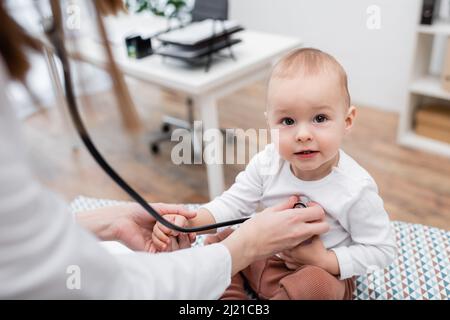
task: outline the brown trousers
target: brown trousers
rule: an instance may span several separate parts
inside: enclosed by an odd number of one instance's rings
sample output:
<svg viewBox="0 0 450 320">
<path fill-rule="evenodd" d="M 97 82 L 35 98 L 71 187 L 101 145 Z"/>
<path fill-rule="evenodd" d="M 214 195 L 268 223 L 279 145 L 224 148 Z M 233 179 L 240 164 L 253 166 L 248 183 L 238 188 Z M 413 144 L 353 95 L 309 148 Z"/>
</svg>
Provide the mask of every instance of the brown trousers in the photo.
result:
<svg viewBox="0 0 450 320">
<path fill-rule="evenodd" d="M 245 269 L 233 277 L 230 285 L 221 298 L 224 300 L 241 300 L 250 299 L 245 288 L 245 280 L 256 294 L 259 299 L 271 300 L 352 300 L 355 284 L 353 278 L 342 280 L 322 269 L 316 266 L 304 265 L 295 270 L 291 270 L 286 267 L 283 260 L 275 256 L 264 260 L 255 262 Z"/>
</svg>

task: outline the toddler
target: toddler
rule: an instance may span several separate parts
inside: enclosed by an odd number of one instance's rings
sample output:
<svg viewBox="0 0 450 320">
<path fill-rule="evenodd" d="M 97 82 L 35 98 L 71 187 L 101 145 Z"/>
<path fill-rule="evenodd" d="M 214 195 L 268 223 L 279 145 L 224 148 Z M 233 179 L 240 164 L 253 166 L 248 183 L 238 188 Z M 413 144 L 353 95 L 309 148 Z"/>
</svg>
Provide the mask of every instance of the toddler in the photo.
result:
<svg viewBox="0 0 450 320">
<path fill-rule="evenodd" d="M 307 197 L 312 202 L 308 205 L 320 205 L 325 211 L 330 230 L 321 236 L 317 236 L 289 251 L 283 252 L 263 261 L 257 261 L 233 277 L 230 287 L 223 295 L 222 299 L 247 299 L 246 285 L 250 286 L 260 299 L 351 299 L 354 288 L 354 276 L 365 274 L 379 268 L 384 268 L 392 262 L 396 253 L 395 241 L 389 219 L 377 190 L 377 186 L 370 174 L 340 148 L 344 137 L 350 130 L 354 122 L 356 110 L 350 103 L 346 74 L 343 68 L 332 56 L 317 49 L 303 48 L 293 51 L 281 59 L 273 68 L 268 87 L 266 116 L 269 128 L 277 134 L 272 143 L 251 159 L 245 170 L 238 175 L 234 184 L 224 193 L 199 209 L 195 218 L 188 221 L 181 219 L 180 224 L 192 227 L 251 216 L 259 205 L 266 207 L 272 206 L 294 195 Z M 153 235 L 155 244 L 160 250 L 171 234 L 166 230 L 163 234 L 161 225 L 156 224 Z M 219 241 L 226 233 L 217 235 Z"/>
</svg>

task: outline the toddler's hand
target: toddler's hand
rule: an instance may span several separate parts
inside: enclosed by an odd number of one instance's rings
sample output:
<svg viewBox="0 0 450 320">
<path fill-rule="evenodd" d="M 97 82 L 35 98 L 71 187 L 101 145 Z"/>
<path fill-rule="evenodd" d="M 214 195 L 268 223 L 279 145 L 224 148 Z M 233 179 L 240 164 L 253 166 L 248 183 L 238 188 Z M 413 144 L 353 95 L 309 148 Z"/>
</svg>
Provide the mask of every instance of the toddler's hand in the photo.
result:
<svg viewBox="0 0 450 320">
<path fill-rule="evenodd" d="M 195 240 L 196 234 L 194 233 L 184 234 L 177 231 L 169 228 L 158 222 L 154 226 L 152 234 L 152 239 L 153 245 L 150 252 L 156 252 L 173 251 L 187 246 L 185 243 L 187 239 L 191 243 Z M 184 216 L 167 214 L 164 218 L 177 226 L 184 227 L 188 226 L 188 220 Z"/>
<path fill-rule="evenodd" d="M 285 262 L 286 267 L 292 270 L 296 269 L 302 265 L 312 265 L 320 267 L 324 267 L 327 262 L 328 256 L 328 250 L 324 246 L 319 236 L 315 236 L 310 239 L 310 244 L 303 243 L 294 248 L 290 250 L 283 251 L 280 256 Z"/>
</svg>

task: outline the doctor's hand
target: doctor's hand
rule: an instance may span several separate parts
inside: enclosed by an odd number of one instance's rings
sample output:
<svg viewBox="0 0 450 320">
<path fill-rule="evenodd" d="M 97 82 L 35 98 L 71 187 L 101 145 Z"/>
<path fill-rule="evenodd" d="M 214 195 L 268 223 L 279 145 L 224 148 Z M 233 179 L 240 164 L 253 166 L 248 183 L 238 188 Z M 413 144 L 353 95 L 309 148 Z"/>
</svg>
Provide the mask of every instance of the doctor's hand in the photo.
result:
<svg viewBox="0 0 450 320">
<path fill-rule="evenodd" d="M 154 247 L 152 239 L 153 229 L 156 223 L 155 219 L 151 216 L 138 203 L 131 203 L 114 206 L 105 207 L 80 213 L 77 216 L 78 223 L 95 234 L 100 239 L 106 241 L 119 241 L 128 247 L 133 250 L 140 251 L 152 252 Z M 156 203 L 151 205 L 160 215 L 178 215 L 190 219 L 196 216 L 196 212 L 188 211 L 183 205 Z M 180 241 L 175 244 L 179 248 L 190 247 L 189 241 Z"/>
<path fill-rule="evenodd" d="M 319 206 L 314 206 L 306 208 L 292 208 L 299 198 L 294 196 L 287 201 L 279 205 L 268 208 L 245 222 L 222 242 L 228 249 L 232 258 L 232 275 L 243 269 L 256 260 L 260 260 L 282 251 L 293 248 L 312 236 L 323 234 L 329 230 L 329 226 L 324 220 L 325 214 L 323 209 Z"/>
</svg>

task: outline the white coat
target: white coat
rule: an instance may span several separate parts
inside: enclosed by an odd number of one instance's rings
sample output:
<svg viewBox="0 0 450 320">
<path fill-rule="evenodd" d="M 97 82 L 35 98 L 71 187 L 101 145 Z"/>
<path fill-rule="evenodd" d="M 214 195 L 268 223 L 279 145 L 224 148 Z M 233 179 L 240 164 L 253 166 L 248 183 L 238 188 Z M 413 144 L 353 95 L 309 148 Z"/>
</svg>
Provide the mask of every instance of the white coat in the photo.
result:
<svg viewBox="0 0 450 320">
<path fill-rule="evenodd" d="M 231 273 L 231 257 L 226 247 L 220 244 L 163 254 L 132 253 L 123 255 L 110 255 L 93 235 L 76 224 L 68 210 L 68 206 L 51 192 L 39 184 L 31 172 L 19 126 L 19 122 L 14 115 L 11 103 L 8 99 L 5 90 L 8 79 L 5 67 L 0 59 L 0 299 L 52 299 L 214 299 L 219 297 L 230 283 Z"/>
</svg>

